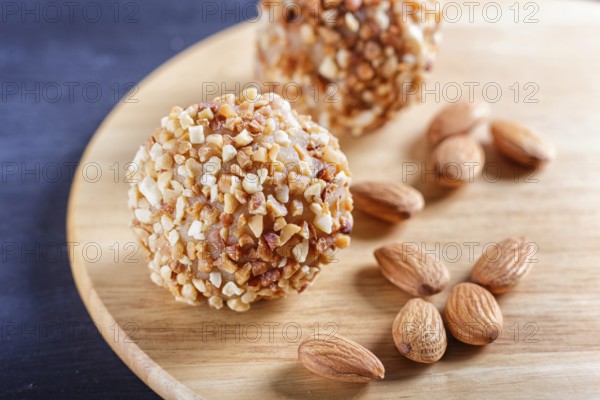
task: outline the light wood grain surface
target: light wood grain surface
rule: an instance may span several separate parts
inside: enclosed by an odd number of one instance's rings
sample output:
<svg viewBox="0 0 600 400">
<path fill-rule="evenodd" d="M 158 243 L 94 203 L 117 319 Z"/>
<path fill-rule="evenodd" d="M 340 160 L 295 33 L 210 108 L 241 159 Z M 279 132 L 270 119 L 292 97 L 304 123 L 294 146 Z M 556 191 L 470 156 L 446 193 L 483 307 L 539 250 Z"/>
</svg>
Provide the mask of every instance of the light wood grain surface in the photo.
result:
<svg viewBox="0 0 600 400">
<path fill-rule="evenodd" d="M 412 107 L 375 135 L 341 140 L 356 181 L 371 179 L 405 180 L 424 191 L 428 203 L 423 213 L 400 226 L 388 226 L 357 213 L 352 248 L 339 253 L 338 262 L 325 268 L 314 285 L 299 296 L 258 304 L 245 314 L 175 303 L 169 292 L 151 284 L 142 251 L 134 249 L 126 201 L 125 165 L 173 104 L 184 106 L 205 99 L 203 82 L 225 83 L 227 91 L 252 80 L 254 25 L 246 24 L 220 34 L 196 46 L 167 63 L 142 82 L 134 103 L 120 104 L 102 124 L 85 153 L 73 187 L 69 205 L 68 239 L 72 249 L 72 269 L 80 294 L 106 340 L 127 365 L 158 393 L 167 398 L 479 398 L 576 399 L 600 397 L 600 131 L 600 53 L 600 4 L 589 2 L 541 2 L 536 24 L 514 23 L 511 15 L 494 24 L 478 18 L 476 22 L 446 23 L 441 54 L 429 88 L 454 82 L 468 92 L 465 82 L 478 82 L 474 97 L 482 99 L 482 86 L 492 82 L 502 88 L 501 100 L 492 105 L 492 116 L 517 120 L 541 132 L 557 144 L 558 158 L 542 172 L 521 173 L 486 146 L 489 166 L 484 179 L 455 192 L 437 190 L 408 172 L 421 167 L 429 152 L 422 138 L 429 119 L 443 104 L 429 95 L 426 103 Z M 514 234 L 525 235 L 539 246 L 537 265 L 517 289 L 498 298 L 506 319 L 500 342 L 480 349 L 451 340 L 445 358 L 433 365 L 420 365 L 401 357 L 395 349 L 390 330 L 394 317 L 409 297 L 381 277 L 371 251 L 386 241 L 401 240 L 422 243 L 439 253 L 449 266 L 453 284 L 464 280 L 484 245 Z M 296 361 L 298 341 L 314 334 L 317 329 L 325 335 L 334 329 L 371 349 L 385 363 L 386 380 L 368 385 L 336 383 L 311 374 Z M 537 84 L 536 103 L 524 103 L 527 82 Z M 449 289 L 430 300 L 442 310 Z M 522 98 L 515 102 L 512 87 L 517 81 Z M 483 142 L 490 142 L 485 128 L 476 132 Z M 511 3 L 501 3 L 506 14 Z"/>
</svg>

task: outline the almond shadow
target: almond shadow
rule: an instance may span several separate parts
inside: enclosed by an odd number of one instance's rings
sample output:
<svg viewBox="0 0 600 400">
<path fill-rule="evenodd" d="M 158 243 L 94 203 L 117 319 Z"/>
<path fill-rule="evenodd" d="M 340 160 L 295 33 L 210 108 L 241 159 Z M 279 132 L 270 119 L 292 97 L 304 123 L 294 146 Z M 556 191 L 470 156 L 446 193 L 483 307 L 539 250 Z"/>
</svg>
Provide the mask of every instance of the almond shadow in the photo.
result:
<svg viewBox="0 0 600 400">
<path fill-rule="evenodd" d="M 398 312 L 411 297 L 411 296 L 390 283 L 381 273 L 378 266 L 374 263 L 363 267 L 355 274 L 354 281 L 355 287 L 360 295 L 366 300 L 376 309 L 390 314 L 390 320 L 391 322 Z"/>
<path fill-rule="evenodd" d="M 378 239 L 396 232 L 398 229 L 402 229 L 402 222 L 396 223 L 390 223 L 380 220 L 356 209 L 353 211 L 354 223 L 352 234 L 352 238 L 367 239 Z"/>
<path fill-rule="evenodd" d="M 353 399 L 364 396 L 366 390 L 368 385 L 378 384 L 376 382 L 368 383 L 363 383 L 341 382 L 321 377 L 309 371 L 298 361 L 281 368 L 276 377 L 270 384 L 273 390 L 279 394 L 281 398 L 292 399 L 319 398 L 330 398 Z"/>
<path fill-rule="evenodd" d="M 482 177 L 486 182 L 493 183 L 500 181 L 512 181 L 515 183 L 534 183 L 538 180 L 537 176 L 543 167 L 527 166 L 521 165 L 507 158 L 500 153 L 496 149 L 493 144 L 489 143 L 481 143 L 485 153 L 485 162 Z"/>
<path fill-rule="evenodd" d="M 484 346 L 480 346 L 470 345 L 462 342 L 454 338 L 448 330 L 446 329 L 448 344 L 446 352 L 443 357 L 440 361 L 447 360 L 457 361 L 469 359 L 480 354 L 484 352 L 489 345 Z"/>
</svg>

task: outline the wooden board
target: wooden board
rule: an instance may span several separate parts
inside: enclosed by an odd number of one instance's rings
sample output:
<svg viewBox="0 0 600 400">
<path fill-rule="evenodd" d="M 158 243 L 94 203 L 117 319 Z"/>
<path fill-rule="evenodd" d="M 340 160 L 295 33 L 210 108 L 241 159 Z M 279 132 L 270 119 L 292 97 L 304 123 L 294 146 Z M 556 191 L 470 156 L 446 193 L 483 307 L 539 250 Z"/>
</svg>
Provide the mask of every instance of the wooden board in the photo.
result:
<svg viewBox="0 0 600 400">
<path fill-rule="evenodd" d="M 599 4 L 579 1 L 541 3 L 535 24 L 514 23 L 508 3 L 501 3 L 505 17 L 499 22 L 446 23 L 443 48 L 429 88 L 455 82 L 467 92 L 466 82 L 479 82 L 475 97 L 481 99 L 484 84 L 497 83 L 504 93 L 492 107 L 494 116 L 516 119 L 540 131 L 558 145 L 558 160 L 534 175 L 518 173 L 488 147 L 486 178 L 454 193 L 437 190 L 421 183 L 418 174 L 405 179 L 424 191 L 428 204 L 423 214 L 403 224 L 391 227 L 357 214 L 352 248 L 339 253 L 338 264 L 327 267 L 309 290 L 280 301 L 261 303 L 245 314 L 177 304 L 168 292 L 151 284 L 142 252 L 134 249 L 126 201 L 125 165 L 173 104 L 186 105 L 203 100 L 203 82 L 215 82 L 230 90 L 252 80 L 254 25 L 246 23 L 199 44 L 164 65 L 142 82 L 133 103 L 119 104 L 100 127 L 84 155 L 71 194 L 68 217 L 68 239 L 72 248 L 72 269 L 81 296 L 103 336 L 127 365 L 159 394 L 167 398 L 414 398 L 422 396 L 437 398 L 587 398 L 600 395 L 600 237 L 600 103 Z M 498 298 L 506 318 L 501 342 L 481 349 L 451 341 L 443 361 L 431 366 L 419 365 L 401 357 L 395 349 L 390 331 L 393 318 L 409 297 L 389 284 L 378 272 L 371 250 L 395 239 L 416 242 L 438 250 L 451 269 L 452 284 L 464 280 L 484 244 L 515 234 L 525 235 L 539 245 L 538 264 L 519 288 Z M 411 108 L 377 134 L 342 141 L 356 181 L 375 178 L 401 180 L 412 164 L 420 167 L 428 152 L 421 136 L 431 116 L 442 104 L 429 95 L 426 103 Z M 297 344 L 318 329 L 322 334 L 334 330 L 365 345 L 381 358 L 387 369 L 385 381 L 367 385 L 335 383 L 311 374 L 297 362 Z M 524 103 L 524 96 L 533 92 L 527 82 L 537 84 L 536 103 Z M 442 309 L 448 290 L 431 300 Z M 520 99 L 514 99 L 514 82 L 520 87 Z M 488 142 L 484 129 L 477 134 Z"/>
</svg>

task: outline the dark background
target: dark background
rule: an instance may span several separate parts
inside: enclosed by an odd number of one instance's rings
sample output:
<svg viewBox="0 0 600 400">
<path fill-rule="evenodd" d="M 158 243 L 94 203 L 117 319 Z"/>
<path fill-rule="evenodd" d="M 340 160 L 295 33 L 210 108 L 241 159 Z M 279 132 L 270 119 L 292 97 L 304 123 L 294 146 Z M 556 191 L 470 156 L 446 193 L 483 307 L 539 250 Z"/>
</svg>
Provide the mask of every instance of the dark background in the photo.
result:
<svg viewBox="0 0 600 400">
<path fill-rule="evenodd" d="M 103 119 L 130 87 L 178 52 L 210 35 L 257 14 L 252 0 L 229 0 L 199 1 L 188 0 L 88 1 L 0 1 L 0 233 L 1 257 L 0 280 L 0 398 L 155 398 L 155 394 L 126 367 L 103 340 L 90 318 L 77 293 L 69 266 L 65 227 L 67 201 L 75 168 L 86 145 Z"/>
</svg>

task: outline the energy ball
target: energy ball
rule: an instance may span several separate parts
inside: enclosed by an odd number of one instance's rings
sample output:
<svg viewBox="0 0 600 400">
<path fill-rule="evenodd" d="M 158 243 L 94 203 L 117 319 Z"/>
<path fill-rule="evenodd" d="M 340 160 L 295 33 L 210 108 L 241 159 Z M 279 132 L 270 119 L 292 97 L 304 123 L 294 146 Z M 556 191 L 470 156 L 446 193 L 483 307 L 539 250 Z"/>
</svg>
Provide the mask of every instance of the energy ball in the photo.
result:
<svg viewBox="0 0 600 400">
<path fill-rule="evenodd" d="M 183 109 L 175 106 L 161 122 L 161 126 L 136 153 L 130 173 L 129 205 L 133 212 L 132 228 L 141 245 L 147 250 L 152 282 L 170 290 L 176 300 L 192 304 L 202 303 L 206 299 L 211 307 L 219 309 L 225 304 L 234 311 L 247 311 L 252 303 L 261 299 L 276 299 L 292 292 L 302 292 L 314 279 L 321 267 L 334 259 L 338 249 L 349 246 L 353 221 L 351 213 L 353 205 L 349 187 L 351 177 L 345 155 L 340 151 L 337 139 L 306 116 L 298 115 L 281 96 L 271 93 L 261 95 L 255 88 L 249 88 L 239 96 L 227 95 Z"/>
<path fill-rule="evenodd" d="M 419 98 L 426 74 L 431 70 L 439 40 L 438 28 L 441 18 L 441 11 L 435 0 L 424 0 L 420 2 L 396 0 L 298 0 L 279 2 L 263 1 L 257 45 L 256 77 L 268 87 L 290 100 L 298 111 L 309 114 L 321 125 L 337 135 L 348 133 L 358 135 L 373 130 L 392 118 L 396 111 Z"/>
</svg>

